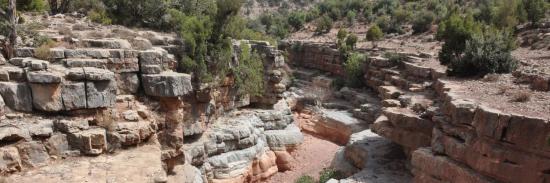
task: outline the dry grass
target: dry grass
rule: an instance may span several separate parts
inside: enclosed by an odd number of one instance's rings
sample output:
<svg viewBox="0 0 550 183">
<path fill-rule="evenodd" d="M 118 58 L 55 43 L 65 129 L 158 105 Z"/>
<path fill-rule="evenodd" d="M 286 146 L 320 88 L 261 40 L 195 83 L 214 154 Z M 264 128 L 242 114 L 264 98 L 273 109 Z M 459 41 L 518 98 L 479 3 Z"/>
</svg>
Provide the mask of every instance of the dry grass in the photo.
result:
<svg viewBox="0 0 550 183">
<path fill-rule="evenodd" d="M 57 43 L 53 41 L 48 41 L 48 42 L 43 44 L 35 49 L 34 52 L 34 56 L 39 59 L 44 60 L 50 60 L 51 56 L 51 54 L 50 49 L 57 46 Z"/>
<path fill-rule="evenodd" d="M 89 29 L 90 28 L 86 25 L 80 24 L 74 24 L 72 27 L 72 29 L 77 31 L 81 31 Z"/>
<path fill-rule="evenodd" d="M 498 74 L 487 74 L 482 80 L 486 82 L 495 82 L 499 81 L 500 77 L 500 75 Z"/>
<path fill-rule="evenodd" d="M 74 37 L 73 33 L 72 32 L 71 28 L 67 27 L 61 27 L 57 29 L 59 30 L 58 31 L 60 35 L 68 36 L 70 37 Z"/>
<path fill-rule="evenodd" d="M 106 37 L 107 35 L 106 33 L 98 31 L 91 31 L 90 33 L 89 31 L 86 37 L 97 39 L 101 39 Z"/>
<path fill-rule="evenodd" d="M 499 85 L 498 88 L 498 90 L 496 94 L 501 95 L 506 94 L 507 92 L 510 88 L 510 87 L 503 85 Z"/>
<path fill-rule="evenodd" d="M 148 40 L 144 38 L 139 37 L 137 38 L 131 39 L 130 42 L 133 48 L 139 50 L 147 50 L 152 48 L 152 45 L 149 40 Z"/>
<path fill-rule="evenodd" d="M 108 131 L 112 131 L 116 130 L 116 118 L 115 113 L 113 110 L 109 109 L 99 109 L 98 111 L 97 109 L 95 116 L 94 115 L 94 120 L 97 125 L 102 127 L 108 130 Z"/>
<path fill-rule="evenodd" d="M 329 89 L 317 86 L 309 86 L 305 88 L 304 89 L 304 94 L 305 92 L 304 98 L 311 99 L 317 103 L 321 103 L 326 101 L 332 98 L 332 93 Z"/>
<path fill-rule="evenodd" d="M 526 102 L 530 101 L 531 97 L 531 92 L 524 90 L 520 90 L 522 91 L 519 91 L 513 94 L 512 99 L 513 102 Z"/>
<path fill-rule="evenodd" d="M 128 29 L 120 28 L 114 28 L 116 29 L 112 29 L 112 33 L 116 35 L 120 38 L 125 39 L 132 39 L 138 36 L 136 33 Z"/>
</svg>

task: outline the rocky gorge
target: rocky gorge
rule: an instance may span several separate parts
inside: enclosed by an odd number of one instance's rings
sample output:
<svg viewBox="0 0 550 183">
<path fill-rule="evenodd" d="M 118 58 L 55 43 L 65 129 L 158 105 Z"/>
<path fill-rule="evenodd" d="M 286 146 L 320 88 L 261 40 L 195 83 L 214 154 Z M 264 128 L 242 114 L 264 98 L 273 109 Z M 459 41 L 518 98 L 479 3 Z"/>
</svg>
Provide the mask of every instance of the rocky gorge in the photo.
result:
<svg viewBox="0 0 550 183">
<path fill-rule="evenodd" d="M 16 49 L 16 58 L 0 60 L 0 182 L 212 182 L 216 183 L 243 182 L 265 182 L 279 172 L 297 170 L 292 166 L 296 151 L 304 142 L 304 133 L 340 145 L 329 168 L 344 174 L 340 180 L 332 179 L 328 182 L 544 182 L 550 181 L 550 136 L 550 119 L 545 108 L 532 110 L 520 104 L 515 105 L 475 96 L 476 81 L 468 81 L 446 76 L 443 66 L 433 66 L 434 55 L 426 52 L 395 52 L 405 60 L 395 61 L 384 57 L 381 50 L 360 50 L 370 54 L 363 68 L 365 88 L 335 87 L 336 78 L 345 75 L 341 53 L 333 45 L 303 41 L 282 41 L 276 46 L 264 41 L 231 40 L 235 51 L 247 46 L 262 56 L 264 89 L 261 96 L 242 94 L 235 89 L 235 78 L 229 75 L 216 84 L 209 83 L 195 84 L 190 74 L 180 72 L 178 62 L 182 58 L 184 44 L 177 35 L 146 30 L 134 30 L 120 26 L 77 26 L 62 16 L 51 16 L 49 26 L 38 32 L 60 43 L 71 43 L 48 49 L 48 59 L 40 59 L 38 47 L 21 47 Z M 528 77 L 524 69 L 512 75 L 503 76 L 496 82 L 485 82 L 483 86 L 505 85 L 521 80 L 543 97 L 550 95 L 545 88 L 550 82 L 535 76 Z M 79 40 L 58 32 L 59 27 L 69 29 Z M 234 52 L 231 62 L 238 65 L 240 57 Z"/>
</svg>

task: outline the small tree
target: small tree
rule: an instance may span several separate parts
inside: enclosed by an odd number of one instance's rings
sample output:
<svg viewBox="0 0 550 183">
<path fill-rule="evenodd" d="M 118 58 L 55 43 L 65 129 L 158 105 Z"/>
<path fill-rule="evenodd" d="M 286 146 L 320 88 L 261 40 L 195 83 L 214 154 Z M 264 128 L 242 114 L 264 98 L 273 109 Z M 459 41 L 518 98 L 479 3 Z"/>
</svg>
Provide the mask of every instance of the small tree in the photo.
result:
<svg viewBox="0 0 550 183">
<path fill-rule="evenodd" d="M 371 26 L 367 32 L 366 37 L 367 41 L 372 41 L 373 48 L 377 47 L 377 46 L 376 42 L 381 40 L 383 36 L 383 32 L 381 30 L 378 26 L 379 25 L 373 25 L 372 28 Z"/>
</svg>

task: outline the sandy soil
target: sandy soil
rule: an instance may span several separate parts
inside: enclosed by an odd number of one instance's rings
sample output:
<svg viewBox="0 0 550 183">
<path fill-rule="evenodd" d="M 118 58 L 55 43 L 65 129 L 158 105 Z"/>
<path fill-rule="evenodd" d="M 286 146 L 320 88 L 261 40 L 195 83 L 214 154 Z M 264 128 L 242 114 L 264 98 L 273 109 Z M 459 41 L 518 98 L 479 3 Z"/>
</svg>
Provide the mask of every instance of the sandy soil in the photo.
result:
<svg viewBox="0 0 550 183">
<path fill-rule="evenodd" d="M 311 135 L 304 133 L 305 139 L 303 144 L 299 146 L 297 150 L 292 154 L 295 160 L 292 164 L 293 170 L 288 171 L 284 172 L 279 172 L 272 177 L 266 182 L 273 183 L 292 183 L 302 175 L 308 175 L 318 179 L 319 175 L 319 172 L 325 168 L 329 167 L 332 160 L 339 146 L 329 141 L 324 140 L 314 137 Z"/>
</svg>

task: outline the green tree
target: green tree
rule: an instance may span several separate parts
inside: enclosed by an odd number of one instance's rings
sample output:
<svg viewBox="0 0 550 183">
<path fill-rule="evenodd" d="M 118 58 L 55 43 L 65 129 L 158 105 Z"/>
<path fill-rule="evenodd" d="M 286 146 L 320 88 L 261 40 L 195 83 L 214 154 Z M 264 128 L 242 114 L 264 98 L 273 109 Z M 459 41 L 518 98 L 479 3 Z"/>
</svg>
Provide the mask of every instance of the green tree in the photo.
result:
<svg viewBox="0 0 550 183">
<path fill-rule="evenodd" d="M 527 13 L 527 17 L 529 21 L 534 23 L 538 22 L 545 17 L 546 9 L 547 6 L 546 5 L 544 1 L 545 0 L 525 0 L 525 6 Z"/>
<path fill-rule="evenodd" d="M 366 37 L 367 41 L 372 41 L 373 48 L 377 46 L 376 42 L 381 40 L 383 37 L 383 33 L 379 27 L 377 26 L 379 25 L 372 25 L 367 32 Z"/>
</svg>

